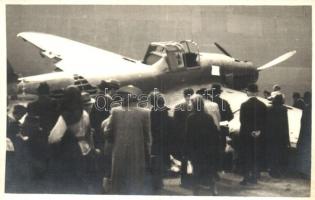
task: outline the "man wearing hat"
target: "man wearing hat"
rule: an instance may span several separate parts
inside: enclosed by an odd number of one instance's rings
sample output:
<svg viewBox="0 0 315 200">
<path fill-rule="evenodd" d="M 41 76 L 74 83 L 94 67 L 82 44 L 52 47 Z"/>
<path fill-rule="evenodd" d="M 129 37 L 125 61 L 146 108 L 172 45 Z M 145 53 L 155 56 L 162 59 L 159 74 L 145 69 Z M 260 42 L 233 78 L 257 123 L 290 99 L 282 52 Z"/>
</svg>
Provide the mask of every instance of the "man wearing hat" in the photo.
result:
<svg viewBox="0 0 315 200">
<path fill-rule="evenodd" d="M 262 160 L 264 139 L 264 135 L 266 116 L 267 108 L 265 104 L 256 98 L 258 91 L 258 86 L 255 84 L 250 84 L 247 89 L 247 94 L 249 99 L 241 105 L 240 112 L 240 121 L 241 125 L 240 130 L 240 152 L 241 166 L 243 170 L 243 175 L 244 179 L 240 183 L 241 185 L 245 185 L 249 183 L 257 184 L 257 178 L 259 175 L 259 165 Z"/>
<path fill-rule="evenodd" d="M 112 156 L 111 183 L 111 194 L 142 194 L 147 190 L 149 186 L 145 184 L 145 174 L 148 167 L 150 155 L 151 145 L 150 122 L 150 110 L 138 106 L 139 97 L 143 94 L 141 90 L 134 86 L 130 85 L 128 86 L 124 86 L 117 90 L 116 95 L 120 96 L 122 100 L 122 106 L 115 107 L 111 110 L 111 114 L 109 118 L 103 122 L 103 126 L 106 138 L 111 142 L 113 147 Z"/>
<path fill-rule="evenodd" d="M 219 109 L 220 115 L 220 122 L 226 122 L 231 121 L 234 117 L 229 102 L 224 99 L 220 97 L 220 96 L 222 92 L 221 85 L 217 83 L 213 83 L 211 87 L 210 92 L 208 89 L 207 94 L 208 99 L 212 101 L 217 104 Z M 226 126 L 221 126 L 220 129 L 220 154 L 219 159 L 220 161 L 219 170 L 224 170 L 225 168 L 229 168 L 232 166 L 224 166 L 223 159 L 224 161 L 226 142 L 226 136 L 229 136 L 229 128 Z"/>
<path fill-rule="evenodd" d="M 208 95 L 210 95 L 211 100 L 216 103 L 219 107 L 221 117 L 221 121 L 229 121 L 233 119 L 234 117 L 230 107 L 230 105 L 226 100 L 221 98 L 220 96 L 222 92 L 221 85 L 217 83 L 214 83 L 212 86 L 210 91 L 208 91 Z"/>
<path fill-rule="evenodd" d="M 285 95 L 281 92 L 281 88 L 278 84 L 274 84 L 276 85 L 273 85 L 273 91 L 270 93 L 272 94 L 268 97 L 269 98 L 267 99 L 272 101 L 276 96 L 281 95 L 282 95 L 283 101 L 284 103 L 285 99 Z"/>
<path fill-rule="evenodd" d="M 111 158 L 104 155 L 104 147 L 105 139 L 101 130 L 101 125 L 103 121 L 109 117 L 111 108 L 112 98 L 115 92 L 119 87 L 119 82 L 111 80 L 109 81 L 102 80 L 98 86 L 99 91 L 95 98 L 95 102 L 92 106 L 90 114 L 91 128 L 95 129 L 93 135 L 95 148 L 100 150 L 101 152 L 97 162 L 98 166 L 95 167 L 99 169 L 99 177 L 100 179 L 107 175 L 109 175 L 105 173 L 109 173 L 109 170 L 103 170 L 110 168 L 110 162 Z"/>
<path fill-rule="evenodd" d="M 188 115 L 192 113 L 193 109 L 192 106 L 191 97 L 194 93 L 194 90 L 191 88 L 187 88 L 183 90 L 184 102 L 179 104 L 175 106 L 174 117 L 174 127 L 176 127 L 176 131 L 175 132 L 173 141 L 175 144 L 176 149 L 174 149 L 175 153 L 175 157 L 177 157 L 181 162 L 181 186 L 184 187 L 189 187 L 190 185 L 190 179 L 187 173 L 187 169 L 188 161 L 185 154 L 186 151 L 184 146 L 186 143 L 186 133 L 185 135 L 186 129 L 186 122 Z"/>
<path fill-rule="evenodd" d="M 28 104 L 27 109 L 28 114 L 25 119 L 23 126 L 23 130 L 29 137 L 29 145 L 31 157 L 31 174 L 32 178 L 39 188 L 44 187 L 45 183 L 46 176 L 48 171 L 48 167 L 50 156 L 50 151 L 48 147 L 48 136 L 51 130 L 56 122 L 58 117 L 57 102 L 50 97 L 50 86 L 46 82 L 42 82 L 37 89 L 38 95 L 38 99 Z"/>
</svg>

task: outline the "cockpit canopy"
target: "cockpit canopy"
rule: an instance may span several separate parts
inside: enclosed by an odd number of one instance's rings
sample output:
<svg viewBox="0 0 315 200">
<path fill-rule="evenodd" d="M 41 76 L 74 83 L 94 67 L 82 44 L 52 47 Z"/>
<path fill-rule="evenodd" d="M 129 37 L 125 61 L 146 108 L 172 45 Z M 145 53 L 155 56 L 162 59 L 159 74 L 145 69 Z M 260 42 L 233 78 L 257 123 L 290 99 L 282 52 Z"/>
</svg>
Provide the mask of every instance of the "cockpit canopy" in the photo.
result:
<svg viewBox="0 0 315 200">
<path fill-rule="evenodd" d="M 183 40 L 185 41 L 175 42 L 171 41 L 163 42 L 151 42 L 144 57 L 143 62 L 145 64 L 152 65 L 158 61 L 162 58 L 165 57 L 170 71 L 176 71 L 186 67 L 189 68 L 199 66 L 200 57 L 199 52 L 198 44 L 190 40 Z"/>
</svg>

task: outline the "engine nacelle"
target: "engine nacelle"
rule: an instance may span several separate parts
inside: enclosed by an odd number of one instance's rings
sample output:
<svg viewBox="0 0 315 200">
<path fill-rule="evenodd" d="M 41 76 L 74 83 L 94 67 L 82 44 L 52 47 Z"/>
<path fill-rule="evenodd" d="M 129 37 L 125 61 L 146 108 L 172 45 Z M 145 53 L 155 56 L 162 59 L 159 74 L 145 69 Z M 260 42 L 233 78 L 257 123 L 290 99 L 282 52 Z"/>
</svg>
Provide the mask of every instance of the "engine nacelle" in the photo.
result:
<svg viewBox="0 0 315 200">
<path fill-rule="evenodd" d="M 251 66 L 239 66 L 236 65 L 232 66 L 225 66 L 221 67 L 221 78 L 222 82 L 228 86 L 228 87 L 240 90 L 241 89 L 246 88 L 250 83 L 254 83 L 258 80 L 259 76 L 259 71 L 255 68 Z"/>
</svg>

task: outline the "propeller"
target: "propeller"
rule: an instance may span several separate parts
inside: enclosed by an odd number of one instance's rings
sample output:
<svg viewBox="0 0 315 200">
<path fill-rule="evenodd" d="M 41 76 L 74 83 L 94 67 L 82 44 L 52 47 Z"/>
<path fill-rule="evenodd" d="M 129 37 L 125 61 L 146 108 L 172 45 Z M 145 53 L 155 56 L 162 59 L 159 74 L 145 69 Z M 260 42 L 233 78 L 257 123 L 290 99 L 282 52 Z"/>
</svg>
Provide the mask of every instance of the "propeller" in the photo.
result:
<svg viewBox="0 0 315 200">
<path fill-rule="evenodd" d="M 215 42 L 216 43 L 214 43 L 217 48 L 226 55 L 230 57 L 232 57 L 231 54 L 228 53 L 222 46 Z"/>
<path fill-rule="evenodd" d="M 288 52 L 282 55 L 267 63 L 257 68 L 258 71 L 261 71 L 274 66 L 275 65 L 276 65 L 288 59 L 293 56 L 296 52 L 295 50 Z"/>
</svg>

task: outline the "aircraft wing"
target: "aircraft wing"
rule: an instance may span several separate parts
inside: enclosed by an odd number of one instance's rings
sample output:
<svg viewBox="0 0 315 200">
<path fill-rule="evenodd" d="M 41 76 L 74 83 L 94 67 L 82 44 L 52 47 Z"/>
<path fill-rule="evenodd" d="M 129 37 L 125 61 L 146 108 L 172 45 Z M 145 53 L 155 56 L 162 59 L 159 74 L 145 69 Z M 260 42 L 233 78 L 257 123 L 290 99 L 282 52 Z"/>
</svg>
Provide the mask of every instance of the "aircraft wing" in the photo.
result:
<svg viewBox="0 0 315 200">
<path fill-rule="evenodd" d="M 91 46 L 85 44 L 61 37 L 49 34 L 33 32 L 21 32 L 17 36 L 28 42 L 32 44 L 40 50 L 41 55 L 49 58 L 57 60 L 55 65 L 61 70 L 75 74 L 104 73 L 112 72 L 118 70 L 123 70 L 130 67 L 137 68 L 143 66 L 147 66 L 140 62 L 105 50 Z"/>
<path fill-rule="evenodd" d="M 241 104 L 248 99 L 246 93 L 222 87 L 223 91 L 221 95 L 222 98 L 228 101 L 234 114 L 234 119 L 229 122 L 229 127 L 230 133 L 237 134 L 239 133 L 240 128 L 239 113 Z M 297 143 L 300 132 L 300 123 L 302 115 L 302 111 L 300 109 L 294 108 L 290 106 L 286 106 L 288 109 L 289 134 L 290 138 L 291 146 L 295 148 Z M 170 106 L 171 110 L 170 111 L 170 115 L 173 116 L 175 105 L 179 104 L 179 103 L 183 102 L 183 90 L 188 87 L 192 88 L 196 91 L 201 88 L 208 88 L 210 87 L 209 83 L 204 85 L 192 85 L 180 88 L 177 88 L 173 90 L 169 91 L 165 94 L 166 105 Z M 258 99 L 265 103 L 267 106 L 271 106 L 270 101 L 264 98 L 258 97 Z"/>
</svg>

